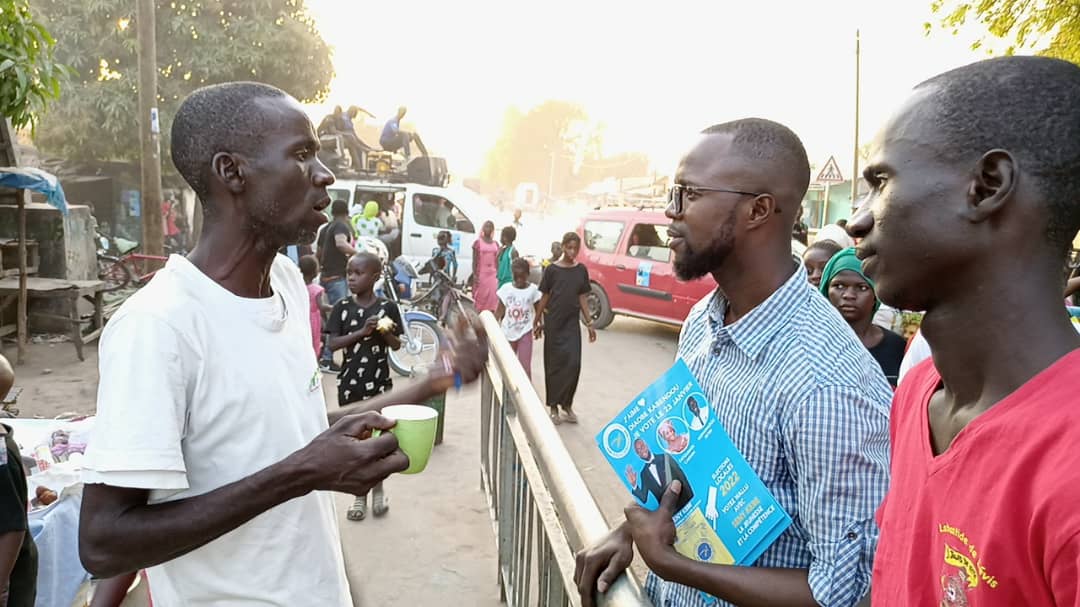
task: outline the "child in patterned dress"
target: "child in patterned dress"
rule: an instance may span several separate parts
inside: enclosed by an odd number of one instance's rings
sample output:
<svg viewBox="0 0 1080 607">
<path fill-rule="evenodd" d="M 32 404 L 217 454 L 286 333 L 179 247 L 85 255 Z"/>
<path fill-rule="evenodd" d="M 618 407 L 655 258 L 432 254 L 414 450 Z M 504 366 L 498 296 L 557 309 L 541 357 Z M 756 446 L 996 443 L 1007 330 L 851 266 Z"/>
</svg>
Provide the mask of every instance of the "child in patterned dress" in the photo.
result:
<svg viewBox="0 0 1080 607">
<path fill-rule="evenodd" d="M 400 349 L 403 324 L 396 306 L 374 293 L 374 286 L 382 273 L 382 264 L 378 257 L 365 251 L 355 255 L 348 261 L 346 273 L 347 284 L 352 295 L 335 304 L 328 323 L 329 347 L 333 350 L 344 350 L 344 359 L 337 383 L 339 407 L 367 399 L 390 390 L 393 386 L 389 364 L 389 351 Z M 375 516 L 381 516 L 388 511 L 388 504 L 381 482 L 373 488 L 372 510 Z M 346 515 L 349 520 L 358 521 L 366 517 L 367 494 L 358 497 Z"/>
</svg>

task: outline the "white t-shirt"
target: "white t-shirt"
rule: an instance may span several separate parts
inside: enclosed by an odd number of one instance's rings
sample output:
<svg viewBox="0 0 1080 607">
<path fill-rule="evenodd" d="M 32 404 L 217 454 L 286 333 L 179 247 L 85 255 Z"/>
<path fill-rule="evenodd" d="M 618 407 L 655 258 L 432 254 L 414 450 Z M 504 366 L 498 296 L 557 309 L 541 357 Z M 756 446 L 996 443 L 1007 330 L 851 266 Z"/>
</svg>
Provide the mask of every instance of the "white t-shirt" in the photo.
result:
<svg viewBox="0 0 1080 607">
<path fill-rule="evenodd" d="M 535 305 L 542 297 L 536 285 L 530 283 L 524 289 L 519 289 L 511 283 L 507 283 L 498 289 L 497 295 L 505 308 L 505 313 L 502 323 L 504 333 L 508 341 L 517 341 L 523 337 L 532 330 L 535 318 Z"/>
<path fill-rule="evenodd" d="M 305 446 L 328 426 L 319 370 L 311 344 L 308 294 L 297 266 L 279 255 L 271 268 L 270 283 L 275 296 L 264 299 L 242 299 L 223 288 L 182 257 L 174 255 L 149 284 L 129 299 L 109 322 L 100 343 L 100 382 L 96 423 L 84 461 L 83 482 L 149 489 L 152 504 L 203 494 L 253 474 Z M 155 605 L 166 607 L 226 605 L 305 605 L 352 606 L 331 493 L 313 492 L 273 508 L 227 534 L 183 556 L 148 570 Z"/>
<path fill-rule="evenodd" d="M 917 331 L 910 341 L 898 372 L 897 384 L 901 383 L 910 370 L 926 359 L 931 357 L 931 352 L 929 344 L 923 336 L 921 331 Z"/>
</svg>

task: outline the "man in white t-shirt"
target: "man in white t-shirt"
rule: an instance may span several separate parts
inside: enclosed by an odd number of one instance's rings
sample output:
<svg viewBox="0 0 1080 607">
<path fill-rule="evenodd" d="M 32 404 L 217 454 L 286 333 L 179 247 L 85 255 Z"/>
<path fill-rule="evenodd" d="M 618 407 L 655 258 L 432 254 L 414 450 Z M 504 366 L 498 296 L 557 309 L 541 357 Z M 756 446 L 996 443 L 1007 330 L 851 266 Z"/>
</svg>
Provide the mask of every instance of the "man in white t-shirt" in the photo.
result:
<svg viewBox="0 0 1080 607">
<path fill-rule="evenodd" d="M 331 491 L 360 495 L 409 463 L 390 432 L 371 439 L 372 430 L 392 428 L 393 422 L 373 412 L 395 402 L 419 402 L 453 384 L 453 378 L 441 373 L 422 383 L 335 412 L 328 421 L 317 361 L 312 350 L 307 290 L 296 266 L 276 253 L 283 245 L 312 241 L 330 202 L 326 189 L 335 178 L 317 158 L 318 138 L 300 105 L 281 90 L 255 83 L 233 83 L 196 90 L 179 108 L 172 129 L 172 156 L 178 170 L 203 202 L 205 221 L 199 243 L 187 258 L 174 255 L 149 284 L 126 302 L 107 326 L 100 345 L 100 381 L 96 429 L 86 453 L 79 553 L 87 570 L 103 578 L 147 568 L 155 605 L 166 607 L 225 605 L 314 605 L 344 607 L 352 605 Z M 476 378 L 485 357 L 483 338 L 458 343 L 455 365 L 465 382 Z"/>
</svg>

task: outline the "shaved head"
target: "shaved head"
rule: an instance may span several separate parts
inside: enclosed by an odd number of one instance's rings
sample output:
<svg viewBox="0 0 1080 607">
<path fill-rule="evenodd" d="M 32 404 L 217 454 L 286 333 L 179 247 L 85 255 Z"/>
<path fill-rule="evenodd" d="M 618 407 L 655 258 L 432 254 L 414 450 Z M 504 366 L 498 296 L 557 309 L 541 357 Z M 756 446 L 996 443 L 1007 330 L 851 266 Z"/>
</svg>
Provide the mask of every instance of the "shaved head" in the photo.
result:
<svg viewBox="0 0 1080 607">
<path fill-rule="evenodd" d="M 799 137 L 787 127 L 777 122 L 759 118 L 747 118 L 710 126 L 702 131 L 702 135 L 730 134 L 732 149 L 748 161 L 759 167 L 760 179 L 768 183 L 753 184 L 754 191 L 768 191 L 773 193 L 782 209 L 786 212 L 799 206 L 807 190 L 810 179 L 810 169 L 807 154 Z"/>
<path fill-rule="evenodd" d="M 1023 172 L 1034 179 L 1046 209 L 1046 238 L 1062 258 L 1080 227 L 1080 67 L 1066 61 L 1044 57 L 1012 56 L 981 61 L 946 72 L 922 83 L 915 89 L 930 95 L 925 118 L 933 121 L 937 139 L 934 143 L 944 160 L 966 167 L 973 166 L 983 154 L 995 149 L 1004 149 L 1015 155 Z"/>
<path fill-rule="evenodd" d="M 273 117 L 257 105 L 258 100 L 267 98 L 278 99 L 288 97 L 287 93 L 273 86 L 254 82 L 233 82 L 200 88 L 185 99 L 176 113 L 171 132 L 171 156 L 176 169 L 205 205 L 209 197 L 209 178 L 211 161 L 217 152 L 238 152 L 252 154 L 264 144 Z"/>
</svg>

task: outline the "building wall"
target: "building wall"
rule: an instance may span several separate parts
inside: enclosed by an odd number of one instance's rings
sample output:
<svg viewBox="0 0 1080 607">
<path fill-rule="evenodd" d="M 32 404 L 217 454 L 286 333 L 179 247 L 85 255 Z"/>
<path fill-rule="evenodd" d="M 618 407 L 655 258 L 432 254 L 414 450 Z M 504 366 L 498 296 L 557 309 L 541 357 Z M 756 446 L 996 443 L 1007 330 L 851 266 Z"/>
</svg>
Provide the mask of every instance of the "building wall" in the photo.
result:
<svg viewBox="0 0 1080 607">
<path fill-rule="evenodd" d="M 38 242 L 40 260 L 37 277 L 76 280 L 93 280 L 97 278 L 96 245 L 89 208 L 81 205 L 69 207 L 69 214 L 65 217 L 55 207 L 42 203 L 32 203 L 27 206 L 26 226 L 28 238 Z M 15 238 L 18 234 L 18 207 L 9 205 L 0 205 L 0 237 Z M 51 332 L 66 333 L 70 328 L 60 323 L 30 316 L 30 332 Z M 68 311 L 59 300 L 31 300 L 29 312 L 35 311 L 66 315 Z M 14 322 L 13 310 L 9 309 L 8 313 L 12 315 L 9 321 Z"/>
<path fill-rule="evenodd" d="M 825 190 L 813 190 L 809 191 L 803 201 L 804 211 L 804 220 L 810 229 L 817 229 L 845 218 L 850 218 L 853 214 L 851 206 L 851 180 L 845 182 L 831 185 L 828 189 L 829 204 L 826 211 L 824 207 Z M 860 192 L 864 192 L 864 185 L 860 184 Z M 825 215 L 821 215 L 824 209 Z"/>
</svg>

